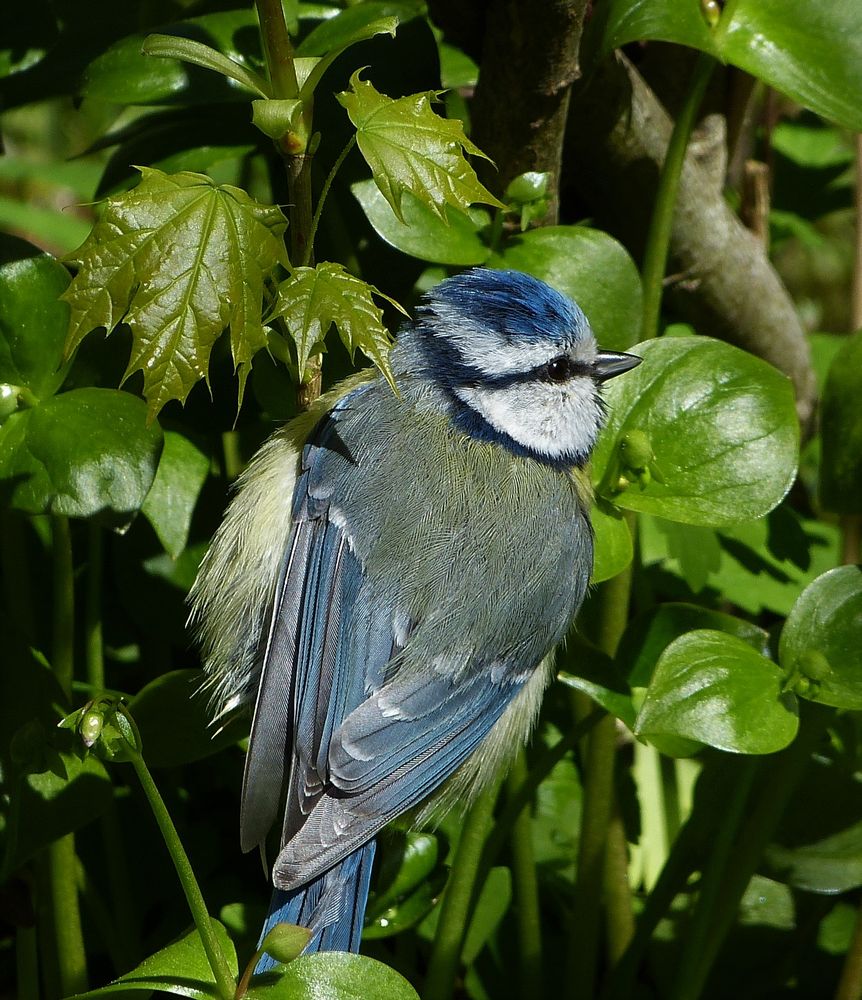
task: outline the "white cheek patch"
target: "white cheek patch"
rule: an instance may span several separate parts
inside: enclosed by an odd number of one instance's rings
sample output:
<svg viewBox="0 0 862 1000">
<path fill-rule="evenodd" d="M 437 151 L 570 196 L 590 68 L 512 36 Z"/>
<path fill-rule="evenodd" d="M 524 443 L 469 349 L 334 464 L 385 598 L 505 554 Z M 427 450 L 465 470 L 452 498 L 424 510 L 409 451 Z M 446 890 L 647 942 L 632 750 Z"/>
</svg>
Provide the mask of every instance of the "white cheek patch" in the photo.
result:
<svg viewBox="0 0 862 1000">
<path fill-rule="evenodd" d="M 592 450 L 603 420 L 597 385 L 589 377 L 576 377 L 563 384 L 535 381 L 497 388 L 459 387 L 455 391 L 459 398 L 478 413 L 495 431 L 506 434 L 522 447 L 554 459 L 563 459 L 569 456 L 585 456 Z"/>
</svg>

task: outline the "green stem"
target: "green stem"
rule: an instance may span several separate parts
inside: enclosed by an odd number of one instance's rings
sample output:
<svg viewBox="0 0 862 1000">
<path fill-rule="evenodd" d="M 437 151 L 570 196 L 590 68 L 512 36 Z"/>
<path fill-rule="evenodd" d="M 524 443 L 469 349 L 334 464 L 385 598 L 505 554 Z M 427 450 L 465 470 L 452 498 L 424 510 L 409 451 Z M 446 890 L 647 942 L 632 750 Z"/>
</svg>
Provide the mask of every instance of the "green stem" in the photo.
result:
<svg viewBox="0 0 862 1000">
<path fill-rule="evenodd" d="M 634 919 L 633 902 L 628 877 L 629 858 L 625 830 L 618 804 L 614 801 L 614 808 L 609 825 L 606 852 L 605 886 L 607 917 L 607 954 L 611 965 L 617 962 L 624 953 L 633 938 L 634 930 Z"/>
<path fill-rule="evenodd" d="M 323 208 L 334 179 L 348 154 L 356 143 L 356 134 L 354 133 L 341 152 L 333 165 L 322 187 L 312 221 L 311 221 L 307 247 L 304 255 L 301 259 L 302 266 L 307 266 L 310 260 L 319 223 Z"/>
<path fill-rule="evenodd" d="M 860 1000 L 862 996 L 862 905 L 857 914 L 851 943 L 845 956 L 840 979 L 834 995 L 834 1000 Z"/>
<path fill-rule="evenodd" d="M 140 782 L 172 860 L 208 959 L 221 1000 L 233 1000 L 236 985 L 227 960 L 215 934 L 210 916 L 189 859 L 162 797 L 140 753 L 130 749 L 130 761 Z"/>
<path fill-rule="evenodd" d="M 222 432 L 222 445 L 224 468 L 223 468 L 225 479 L 229 482 L 233 482 L 239 475 L 242 470 L 243 466 L 239 434 L 236 430 Z"/>
<path fill-rule="evenodd" d="M 53 541 L 52 545 L 53 565 L 53 626 L 52 665 L 54 673 L 67 698 L 71 699 L 74 657 L 74 583 L 71 535 L 68 518 L 56 514 L 52 519 Z"/>
<path fill-rule="evenodd" d="M 841 517 L 840 521 L 841 537 L 841 563 L 847 565 L 854 565 L 862 562 L 862 514 L 849 514 Z"/>
<path fill-rule="evenodd" d="M 272 87 L 273 98 L 284 99 L 296 99 L 299 94 L 299 87 L 295 69 L 293 47 L 290 40 L 281 0 L 255 0 L 260 26 L 265 59 Z"/>
<path fill-rule="evenodd" d="M 714 65 L 712 57 L 702 52 L 697 59 L 686 99 L 673 128 L 658 186 L 655 205 L 648 234 L 642 270 L 642 277 L 644 293 L 642 339 L 646 340 L 657 336 L 665 274 L 672 230 L 674 210 L 687 147 L 696 117 Z"/>
<path fill-rule="evenodd" d="M 53 943 L 56 957 L 61 995 L 66 996 L 86 991 L 88 985 L 86 959 L 80 913 L 77 883 L 77 862 L 74 835 L 68 834 L 51 843 L 47 849 L 50 902 L 54 935 Z"/>
<path fill-rule="evenodd" d="M 422 1000 L 449 1000 L 452 996 L 477 885 L 477 876 L 484 847 L 493 818 L 493 813 L 500 785 L 499 779 L 481 792 L 468 812 L 458 844 L 441 906 L 440 916 L 432 948 Z"/>
<path fill-rule="evenodd" d="M 671 995 L 671 1000 L 688 1000 L 697 996 L 702 983 L 699 968 L 703 954 L 709 946 L 709 936 L 712 925 L 712 917 L 738 836 L 740 826 L 759 762 L 756 758 L 747 758 L 732 795 L 726 802 L 723 818 L 715 833 L 707 864 L 701 878 L 696 906 L 681 951 L 674 990 Z"/>
<path fill-rule="evenodd" d="M 586 1000 L 594 995 L 599 942 L 601 904 L 604 881 L 608 832 L 614 808 L 614 774 L 616 743 L 616 725 L 614 717 L 606 714 L 597 723 L 589 736 L 585 758 L 583 804 L 573 909 L 568 981 L 571 995 Z M 627 621 L 631 591 L 632 569 L 631 564 L 624 571 L 601 585 L 598 597 L 599 603 L 596 645 L 613 658 Z M 626 935 L 625 927 L 615 927 L 610 934 L 615 938 Z M 608 910 L 608 916 L 616 921 L 620 919 L 620 913 Z"/>
<path fill-rule="evenodd" d="M 90 523 L 89 530 L 88 565 L 85 616 L 86 680 L 95 693 L 101 692 L 105 686 L 103 638 L 101 604 L 103 540 L 102 529 L 95 523 Z"/>
<path fill-rule="evenodd" d="M 513 825 L 511 837 L 512 870 L 518 927 L 521 997 L 542 997 L 542 942 L 538 884 L 532 840 L 531 809 L 526 805 L 521 808 Z M 525 753 L 522 747 L 518 752 L 513 762 L 508 780 L 507 799 L 520 798 L 519 791 L 531 781 Z"/>
</svg>

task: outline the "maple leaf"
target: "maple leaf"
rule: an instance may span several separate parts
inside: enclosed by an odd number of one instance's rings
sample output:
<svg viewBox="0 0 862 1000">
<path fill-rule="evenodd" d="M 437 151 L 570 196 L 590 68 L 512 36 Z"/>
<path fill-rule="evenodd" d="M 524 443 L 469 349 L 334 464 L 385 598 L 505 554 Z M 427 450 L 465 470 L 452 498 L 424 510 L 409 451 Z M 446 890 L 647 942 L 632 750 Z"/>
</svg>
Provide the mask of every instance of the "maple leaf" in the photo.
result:
<svg viewBox="0 0 862 1000">
<path fill-rule="evenodd" d="M 325 262 L 313 267 L 299 267 L 278 287 L 275 307 L 270 318 L 282 317 L 296 344 L 298 371 L 301 382 L 309 356 L 316 350 L 320 350 L 329 329 L 334 323 L 351 356 L 357 347 L 376 365 L 392 387 L 396 390 L 388 360 L 392 339 L 382 320 L 382 311 L 374 302 L 372 295 L 382 296 L 404 313 L 400 305 L 373 286 L 350 274 L 339 263 Z"/>
<path fill-rule="evenodd" d="M 287 223 L 279 208 L 260 204 L 238 188 L 216 184 L 203 174 L 184 172 L 169 175 L 152 168 L 140 168 L 143 177 L 135 189 L 110 198 L 87 240 L 66 258 L 79 271 L 62 297 L 72 307 L 66 350 L 69 355 L 90 331 L 100 326 L 112 330 L 121 320 L 132 329 L 132 350 L 124 378 L 141 369 L 150 420 L 171 398 L 184 402 L 191 388 L 207 375 L 211 346 L 229 325 L 233 359 L 239 379 L 240 402 L 253 355 L 267 344 L 261 319 L 263 283 L 278 262 L 289 267 L 282 237 Z"/>
<path fill-rule="evenodd" d="M 440 93 L 431 91 L 393 99 L 376 91 L 371 83 L 361 80 L 358 71 L 350 79 L 351 90 L 337 95 L 357 130 L 357 144 L 370 167 L 375 181 L 400 221 L 404 222 L 401 209 L 401 192 L 408 190 L 441 218 L 446 220 L 446 205 L 465 212 L 472 203 L 479 202 L 503 208 L 503 204 L 480 183 L 475 172 L 466 159 L 464 153 L 486 157 L 465 135 L 461 121 L 443 118 L 432 112 L 431 103 Z"/>
</svg>

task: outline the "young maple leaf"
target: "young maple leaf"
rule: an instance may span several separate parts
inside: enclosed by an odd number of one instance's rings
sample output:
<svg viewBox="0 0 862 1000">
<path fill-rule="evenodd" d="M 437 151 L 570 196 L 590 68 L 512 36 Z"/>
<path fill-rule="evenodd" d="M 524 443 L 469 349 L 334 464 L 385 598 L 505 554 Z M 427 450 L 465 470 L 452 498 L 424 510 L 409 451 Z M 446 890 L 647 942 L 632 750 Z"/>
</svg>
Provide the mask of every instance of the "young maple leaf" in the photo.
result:
<svg viewBox="0 0 862 1000">
<path fill-rule="evenodd" d="M 465 158 L 464 152 L 488 158 L 465 136 L 461 121 L 441 117 L 433 112 L 430 102 L 438 97 L 437 92 L 425 92 L 394 99 L 380 93 L 369 82 L 360 80 L 358 70 L 350 79 L 351 90 L 337 95 L 357 130 L 357 143 L 371 169 L 375 181 L 397 217 L 402 223 L 401 196 L 404 190 L 409 191 L 445 221 L 447 204 L 464 213 L 474 202 L 506 207 L 480 183 L 475 172 Z"/>
<path fill-rule="evenodd" d="M 233 359 L 238 374 L 240 403 L 252 358 L 267 342 L 261 319 L 263 282 L 278 262 L 288 267 L 283 235 L 287 222 L 279 208 L 260 204 L 238 188 L 216 184 L 203 174 L 185 172 L 169 175 L 153 168 L 141 168 L 142 179 L 135 189 L 108 199 L 101 217 L 83 245 L 66 258 L 79 271 L 62 297 L 70 305 L 71 317 L 66 349 L 70 354 L 90 331 L 100 326 L 111 330 L 122 320 L 132 329 L 132 352 L 124 378 L 141 369 L 150 420 L 171 398 L 184 402 L 195 382 L 206 379 L 211 348 L 221 333 L 229 325 Z"/>
<path fill-rule="evenodd" d="M 278 287 L 276 302 L 271 318 L 281 316 L 295 341 L 300 382 L 309 357 L 316 347 L 319 351 L 330 325 L 335 324 L 346 347 L 352 354 L 357 347 L 371 359 L 394 389 L 395 385 L 388 360 L 391 338 L 382 321 L 382 311 L 373 301 L 372 294 L 385 298 L 403 312 L 402 307 L 374 287 L 347 272 L 339 263 L 325 262 L 313 267 L 299 267 Z"/>
</svg>

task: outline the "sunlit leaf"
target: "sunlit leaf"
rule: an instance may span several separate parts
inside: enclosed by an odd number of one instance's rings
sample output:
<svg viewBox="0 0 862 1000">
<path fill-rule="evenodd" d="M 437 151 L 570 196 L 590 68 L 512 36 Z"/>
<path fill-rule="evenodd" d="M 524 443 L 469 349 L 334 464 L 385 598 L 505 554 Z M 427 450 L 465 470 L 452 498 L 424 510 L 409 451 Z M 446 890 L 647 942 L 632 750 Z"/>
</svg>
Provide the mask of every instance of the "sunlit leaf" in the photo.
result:
<svg viewBox="0 0 862 1000">
<path fill-rule="evenodd" d="M 259 204 L 241 190 L 227 185 L 217 185 L 204 175 L 185 172 L 171 175 L 143 167 L 141 183 L 133 190 L 108 199 L 102 215 L 86 242 L 68 258 L 79 270 L 63 297 L 73 308 L 67 350 L 74 350 L 89 331 L 102 325 L 111 331 L 120 321 L 128 324 L 134 337 L 127 375 L 141 369 L 151 418 L 171 399 L 184 401 L 197 380 L 206 379 L 211 347 L 225 327 L 230 326 L 233 358 L 239 374 L 241 396 L 251 359 L 267 343 L 261 320 L 263 281 L 278 263 L 287 264 L 282 235 L 287 224 L 279 208 Z"/>
<path fill-rule="evenodd" d="M 862 709 L 862 566 L 842 566 L 824 573 L 805 589 L 791 610 L 781 634 L 779 655 L 783 668 L 812 682 L 798 692 L 811 700 L 846 709 Z"/>
<path fill-rule="evenodd" d="M 595 537 L 595 556 L 590 582 L 594 584 L 615 576 L 628 566 L 633 556 L 632 538 L 628 525 L 620 512 L 614 508 L 600 501 L 591 510 L 591 519 Z"/>
<path fill-rule="evenodd" d="M 146 407 L 140 399 L 120 390 L 92 388 L 78 389 L 53 396 L 33 408 L 13 414 L 0 429 L 0 470 L 5 500 L 12 506 L 31 513 L 52 513 L 75 517 L 107 516 L 112 523 L 126 524 L 132 514 L 139 510 L 153 482 L 162 445 L 162 430 L 156 423 L 146 425 Z"/>
<path fill-rule="evenodd" d="M 662 748 L 662 737 L 683 738 L 737 753 L 762 754 L 778 751 L 792 742 L 798 727 L 798 712 L 795 697 L 782 691 L 783 673 L 779 667 L 756 650 L 746 641 L 726 633 L 705 629 L 688 632 L 670 644 L 659 658 L 635 725 L 635 733 Z"/>
<path fill-rule="evenodd" d="M 274 981 L 271 974 L 254 978 L 247 996 L 251 1000 L 357 1000 L 418 1000 L 418 995 L 406 980 L 394 970 L 380 962 L 365 956 L 343 952 L 327 952 L 301 956 L 289 964 L 279 979 Z"/>
<path fill-rule="evenodd" d="M 599 493 L 618 506 L 650 513 L 685 523 L 715 527 L 761 517 L 779 503 L 794 481 L 798 457 L 798 428 L 792 387 L 788 379 L 767 363 L 735 347 L 706 337 L 686 337 L 648 341 L 631 349 L 644 360 L 639 367 L 607 383 L 608 421 L 593 455 L 594 473 L 599 481 Z M 654 457 L 641 469 L 629 469 L 620 447 L 633 433 L 643 437 Z"/>
<path fill-rule="evenodd" d="M 314 267 L 299 267 L 279 286 L 272 317 L 282 316 L 296 344 L 299 372 L 302 379 L 309 356 L 321 347 L 331 325 L 335 324 L 346 347 L 351 353 L 357 348 L 370 358 L 393 387 L 394 383 L 388 361 L 391 338 L 382 321 L 382 310 L 374 303 L 373 295 L 378 295 L 397 305 L 377 289 L 349 273 L 339 264 L 326 262 Z"/>
<path fill-rule="evenodd" d="M 211 968 L 198 932 L 195 928 L 176 941 L 147 958 L 132 970 L 106 986 L 76 995 L 68 1000 L 79 1000 L 116 995 L 132 990 L 161 991 L 197 1000 L 217 1000 L 219 994 Z M 217 920 L 211 920 L 213 929 L 227 959 L 231 971 L 235 976 L 238 970 L 235 949 L 223 926 Z"/>
<path fill-rule="evenodd" d="M 401 194 L 408 190 L 442 218 L 446 219 L 446 207 L 450 205 L 464 212 L 475 202 L 504 207 L 479 181 L 463 154 L 484 155 L 466 136 L 460 121 L 441 118 L 430 108 L 436 92 L 427 92 L 394 99 L 377 92 L 371 83 L 361 80 L 358 71 L 350 78 L 351 90 L 337 95 L 357 130 L 357 143 L 371 169 L 375 181 L 399 220 L 404 221 L 401 206 Z"/>
<path fill-rule="evenodd" d="M 656 39 L 691 46 L 712 54 L 719 60 L 737 66 L 818 113 L 856 131 L 862 130 L 862 108 L 858 98 L 862 85 L 862 5 L 849 0 L 740 0 L 726 5 L 726 12 L 712 28 L 703 14 L 703 0 L 612 0 L 601 6 L 594 30 L 600 37 L 599 46 L 604 52 L 636 40 Z"/>
</svg>

